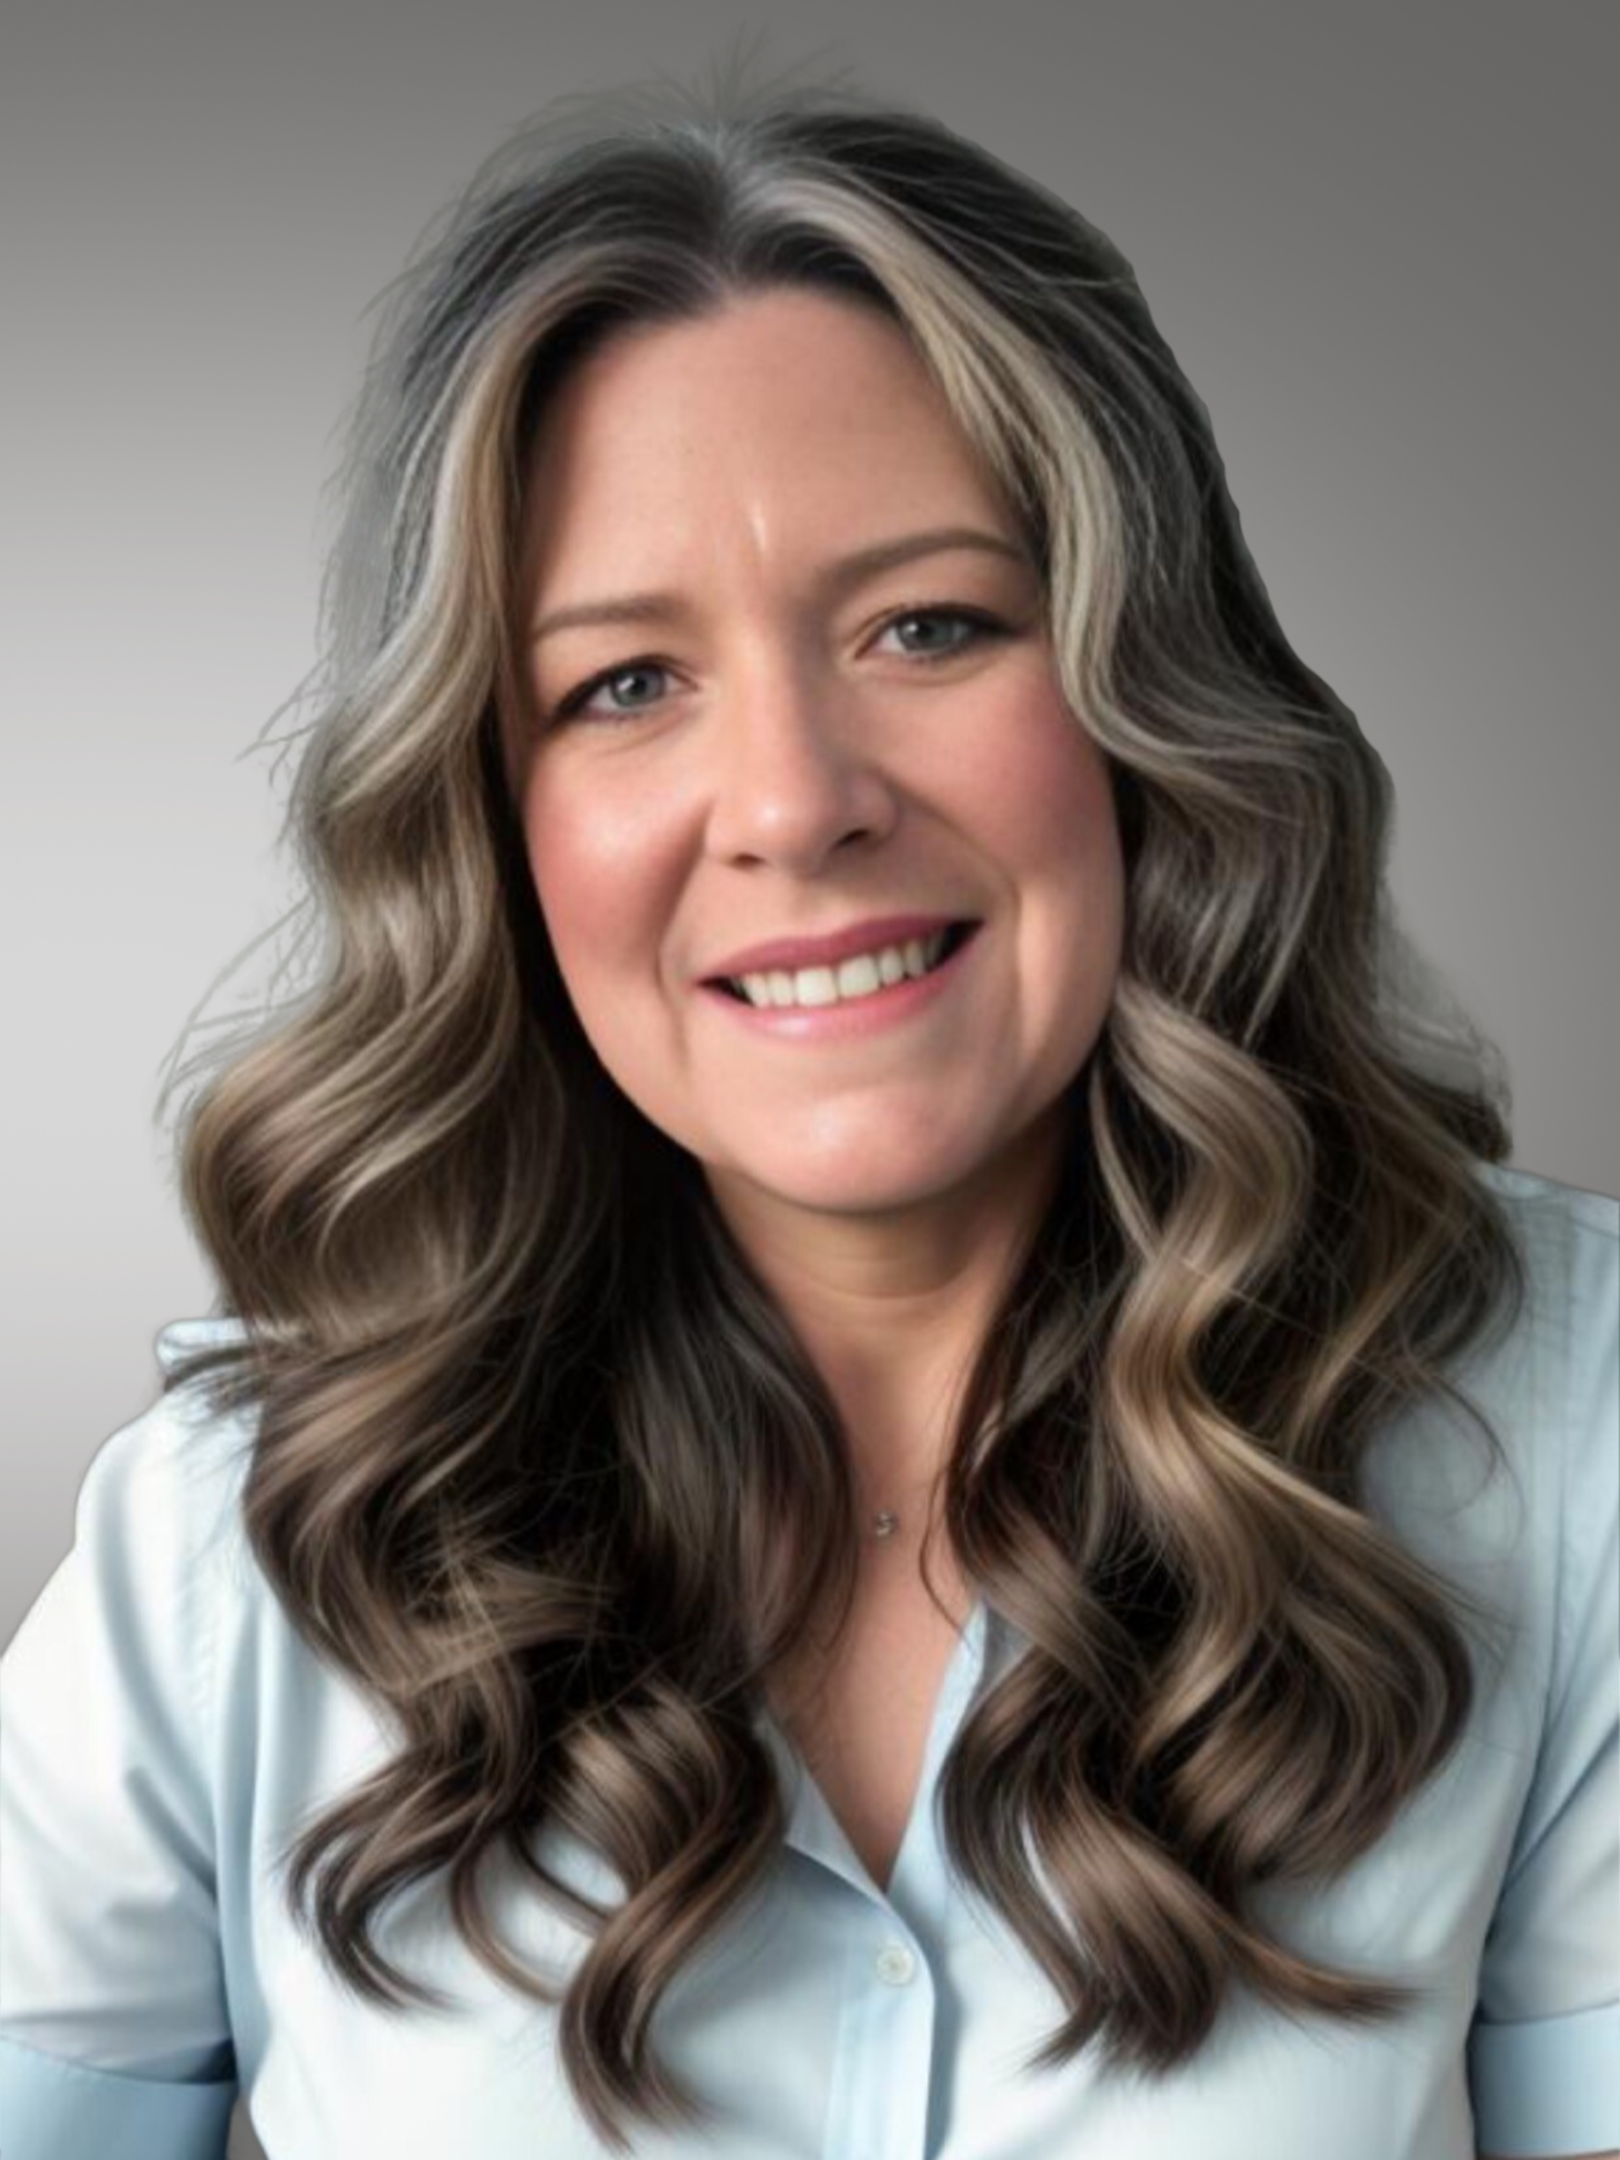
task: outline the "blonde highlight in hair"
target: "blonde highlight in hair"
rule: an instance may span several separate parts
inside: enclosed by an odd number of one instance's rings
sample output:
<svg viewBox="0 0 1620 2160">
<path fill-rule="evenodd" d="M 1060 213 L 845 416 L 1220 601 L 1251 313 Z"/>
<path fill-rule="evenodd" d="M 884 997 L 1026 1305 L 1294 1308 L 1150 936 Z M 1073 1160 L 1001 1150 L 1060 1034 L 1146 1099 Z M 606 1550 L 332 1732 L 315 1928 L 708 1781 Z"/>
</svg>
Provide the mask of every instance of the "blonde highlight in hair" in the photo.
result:
<svg viewBox="0 0 1620 2160">
<path fill-rule="evenodd" d="M 1107 1028 L 1073 1088 L 1066 1171 L 969 1376 L 948 1453 L 941 1522 L 968 1578 L 1029 1644 L 970 1710 L 941 1774 L 948 1855 L 1049 1976 L 1066 2012 L 1031 2071 L 1097 2045 L 1110 2065 L 1160 2075 L 1197 2053 L 1234 1981 L 1282 2011 L 1372 2022 L 1401 2012 L 1411 1988 L 1310 1963 L 1267 1935 L 1248 1902 L 1268 1879 L 1336 1874 L 1377 1839 L 1458 1742 L 1476 1687 L 1464 1629 L 1494 1622 L 1402 1549 L 1365 1508 L 1359 1466 L 1381 1423 L 1419 1395 L 1445 1394 L 1497 1441 L 1449 1370 L 1521 1309 L 1526 1276 L 1507 1221 L 1476 1169 L 1508 1155 L 1504 1084 L 1398 931 L 1384 884 L 1392 789 L 1353 717 L 1288 648 L 1241 538 L 1209 427 L 1116 248 L 1066 205 L 926 115 L 840 87 L 718 79 L 705 95 L 666 87 L 567 100 L 493 159 L 392 293 L 355 419 L 325 605 L 326 659 L 288 813 L 306 878 L 305 931 L 326 931 L 307 986 L 215 1052 L 182 1124 L 182 1199 L 244 1336 L 180 1363 L 169 1380 L 255 1414 L 242 1517 L 255 1557 L 301 1635 L 391 1717 L 399 1751 L 288 1848 L 286 1898 L 344 1984 L 381 2005 L 442 2005 L 373 1940 L 383 1906 L 419 1880 L 443 1881 L 454 1926 L 491 1973 L 558 2011 L 562 2063 L 582 2111 L 608 2143 L 706 2113 L 659 2061 L 653 2015 L 673 1978 L 765 1879 L 786 1824 L 755 1714 L 811 1614 L 851 1593 L 858 1525 L 842 1430 L 828 1390 L 681 1153 L 610 1082 L 572 1011 L 535 904 L 513 802 L 524 749 L 512 621 L 526 445 L 549 394 L 601 339 L 793 283 L 880 308 L 905 331 L 1015 507 L 1042 567 L 1064 695 L 1109 758 L 1127 869 L 1125 952 Z M 495 1935 L 480 1878 L 498 1858 L 589 1939 L 566 1980 L 532 1972 Z M 578 1838 L 613 1868 L 623 1900 L 588 1900 L 537 1849 L 543 1829 Z"/>
</svg>

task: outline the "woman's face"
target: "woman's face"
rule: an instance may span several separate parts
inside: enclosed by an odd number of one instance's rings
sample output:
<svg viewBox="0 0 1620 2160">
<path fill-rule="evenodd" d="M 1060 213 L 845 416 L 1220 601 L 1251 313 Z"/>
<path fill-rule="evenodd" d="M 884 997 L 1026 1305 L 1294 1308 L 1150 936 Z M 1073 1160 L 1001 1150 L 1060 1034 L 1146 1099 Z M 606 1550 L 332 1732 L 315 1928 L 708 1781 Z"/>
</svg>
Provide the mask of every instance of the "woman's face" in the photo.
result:
<svg viewBox="0 0 1620 2160">
<path fill-rule="evenodd" d="M 550 405 L 534 446 L 524 572 L 529 734 L 522 753 L 522 821 L 536 894 L 567 990 L 602 1064 L 648 1119 L 703 1163 L 715 1192 L 749 1205 L 844 1214 L 903 1211 L 981 1181 L 1063 1093 L 1093 1048 L 1113 994 L 1122 937 L 1123 862 L 1104 757 L 1066 707 L 1056 679 L 1037 576 L 1006 505 L 899 329 L 872 309 L 800 289 L 774 288 L 703 320 L 624 331 L 580 364 Z M 714 984 L 744 947 L 818 937 L 897 915 L 980 925 L 940 976 L 833 1005 L 759 1011 Z M 638 614 L 540 631 L 544 617 L 653 594 Z M 916 539 L 908 558 L 862 574 L 842 567 L 863 551 Z M 924 544 L 947 530 L 1000 544 Z M 994 619 L 990 635 L 955 618 L 956 608 Z"/>
</svg>

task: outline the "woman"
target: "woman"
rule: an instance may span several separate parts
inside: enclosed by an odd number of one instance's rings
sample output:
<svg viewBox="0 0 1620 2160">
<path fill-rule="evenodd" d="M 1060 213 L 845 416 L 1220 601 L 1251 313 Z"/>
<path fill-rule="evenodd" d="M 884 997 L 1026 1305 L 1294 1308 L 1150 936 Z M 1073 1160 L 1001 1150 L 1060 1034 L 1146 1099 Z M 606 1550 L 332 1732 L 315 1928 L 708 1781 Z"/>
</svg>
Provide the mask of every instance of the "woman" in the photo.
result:
<svg viewBox="0 0 1620 2160">
<path fill-rule="evenodd" d="M 360 406 L 331 595 L 330 674 L 293 805 L 326 948 L 315 986 L 224 1058 L 186 1117 L 183 1193 L 221 1282 L 220 1315 L 164 1330 L 165 1393 L 95 1459 L 70 1554 L 8 1651 L 1 2147 L 13 2155 L 219 2153 L 238 2089 L 273 2160 L 366 2152 L 1166 2155 L 1422 2160 L 1594 2149 L 1620 2140 L 1614 1923 L 1616 1202 L 1505 1168 L 1509 1131 L 1465 1044 L 1426 1023 L 1383 886 L 1389 779 L 1349 713 L 1289 650 L 1244 548 L 1207 424 L 1115 250 L 1071 210 L 933 120 L 846 92 L 721 89 L 576 104 L 493 160 L 396 296 Z"/>
</svg>

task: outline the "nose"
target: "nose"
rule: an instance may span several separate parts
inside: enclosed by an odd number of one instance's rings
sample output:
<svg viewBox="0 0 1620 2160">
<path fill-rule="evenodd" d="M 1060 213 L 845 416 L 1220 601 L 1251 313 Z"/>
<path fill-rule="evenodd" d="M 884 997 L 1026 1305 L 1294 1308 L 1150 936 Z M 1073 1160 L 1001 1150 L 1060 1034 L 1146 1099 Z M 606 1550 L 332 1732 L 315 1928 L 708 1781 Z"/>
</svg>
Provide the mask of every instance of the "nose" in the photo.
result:
<svg viewBox="0 0 1620 2160">
<path fill-rule="evenodd" d="M 709 791 L 708 844 L 711 853 L 727 862 L 767 861 L 804 876 L 813 874 L 830 851 L 853 837 L 882 835 L 893 826 L 897 795 L 868 727 L 863 729 L 860 695 L 786 653 L 775 651 L 736 673 L 723 726 L 715 733 L 715 769 Z"/>
</svg>

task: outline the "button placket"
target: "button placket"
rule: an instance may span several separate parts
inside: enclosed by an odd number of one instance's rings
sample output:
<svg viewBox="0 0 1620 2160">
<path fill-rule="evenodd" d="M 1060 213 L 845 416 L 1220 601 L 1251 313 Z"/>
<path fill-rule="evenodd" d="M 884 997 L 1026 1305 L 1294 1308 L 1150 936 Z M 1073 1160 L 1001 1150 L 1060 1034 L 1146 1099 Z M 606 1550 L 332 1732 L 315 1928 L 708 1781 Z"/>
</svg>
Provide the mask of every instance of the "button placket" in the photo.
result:
<svg viewBox="0 0 1620 2160">
<path fill-rule="evenodd" d="M 862 1947 L 851 1944 L 850 1986 L 821 2160 L 927 2160 L 937 2007 L 926 1951 L 906 1938 L 892 1913 L 886 1930 L 875 1930 Z"/>
</svg>

